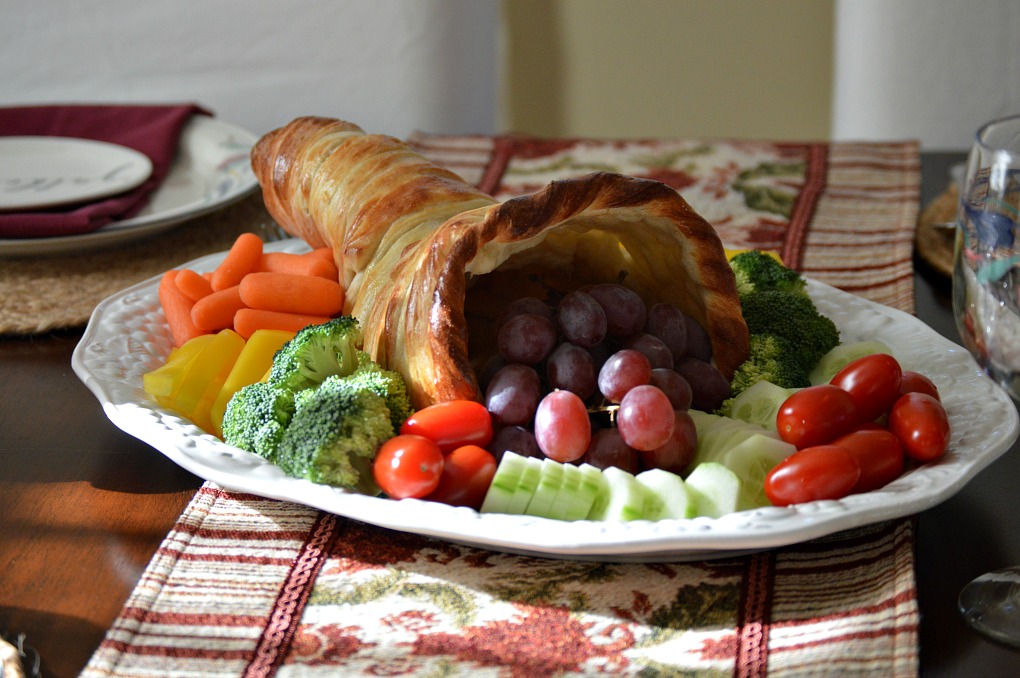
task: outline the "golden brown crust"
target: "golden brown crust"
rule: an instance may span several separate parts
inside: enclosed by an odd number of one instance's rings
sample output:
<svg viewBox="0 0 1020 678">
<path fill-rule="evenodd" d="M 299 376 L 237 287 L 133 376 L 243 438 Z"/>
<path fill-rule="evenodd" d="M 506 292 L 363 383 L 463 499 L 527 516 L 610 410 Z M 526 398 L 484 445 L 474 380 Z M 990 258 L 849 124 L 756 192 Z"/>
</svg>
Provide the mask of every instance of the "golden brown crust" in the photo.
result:
<svg viewBox="0 0 1020 678">
<path fill-rule="evenodd" d="M 368 135 L 349 123 L 319 118 L 301 118 L 261 139 L 253 153 L 253 166 L 265 193 L 267 208 L 284 229 L 316 246 L 332 246 L 348 293 L 348 308 L 362 323 L 368 353 L 405 376 L 415 407 L 455 398 L 480 398 L 474 368 L 490 349 L 489 323 L 508 300 L 529 288 L 564 291 L 587 283 L 623 280 L 650 304 L 661 301 L 673 303 L 707 327 L 716 365 L 727 377 L 746 358 L 748 341 L 733 278 L 717 234 L 672 188 L 654 181 L 603 172 L 552 183 L 538 193 L 498 203 L 390 137 Z"/>
</svg>

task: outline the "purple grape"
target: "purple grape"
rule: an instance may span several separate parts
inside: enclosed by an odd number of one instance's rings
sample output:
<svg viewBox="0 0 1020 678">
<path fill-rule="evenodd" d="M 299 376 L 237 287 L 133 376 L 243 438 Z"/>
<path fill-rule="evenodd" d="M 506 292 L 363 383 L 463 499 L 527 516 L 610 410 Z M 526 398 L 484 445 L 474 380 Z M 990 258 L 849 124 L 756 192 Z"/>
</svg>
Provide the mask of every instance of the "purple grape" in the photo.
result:
<svg viewBox="0 0 1020 678">
<path fill-rule="evenodd" d="M 608 334 L 617 337 L 625 337 L 638 333 L 645 325 L 647 314 L 647 309 L 645 304 L 638 294 L 621 285 L 612 283 L 601 283 L 593 286 L 586 291 L 596 299 L 603 308 L 606 314 Z"/>
<path fill-rule="evenodd" d="M 719 408 L 726 399 L 730 397 L 731 391 L 729 382 L 723 374 L 711 364 L 695 358 L 687 357 L 678 361 L 674 369 L 690 384 L 692 391 L 692 399 L 691 408 L 703 411 L 711 412 Z"/>
<path fill-rule="evenodd" d="M 673 369 L 655 368 L 652 372 L 650 383 L 664 392 L 670 400 L 674 410 L 686 411 L 690 408 L 693 396 L 692 386 L 682 376 Z"/>
<path fill-rule="evenodd" d="M 494 455 L 498 464 L 505 452 L 511 451 L 523 456 L 541 458 L 543 455 L 532 432 L 523 426 L 507 426 L 496 431 L 486 450 Z"/>
<path fill-rule="evenodd" d="M 485 396 L 485 405 L 497 425 L 514 425 L 531 424 L 538 404 L 542 396 L 540 379 L 534 368 L 520 364 L 510 364 L 499 370 L 490 381 Z"/>
<path fill-rule="evenodd" d="M 508 363 L 517 363 L 529 365 L 535 365 L 545 358 L 556 345 L 557 335 L 555 325 L 550 319 L 537 314 L 525 313 L 511 318 L 503 325 L 498 334 L 497 341 L 499 353 Z"/>
<path fill-rule="evenodd" d="M 710 362 L 712 355 L 712 349 L 710 337 L 705 329 L 700 323 L 690 316 L 686 316 L 687 326 L 687 349 L 685 355 L 706 362 Z"/>
<path fill-rule="evenodd" d="M 669 349 L 675 358 L 685 355 L 687 350 L 688 336 L 686 315 L 676 307 L 667 303 L 656 303 L 648 311 L 646 323 L 646 332 L 660 339 Z"/>
<path fill-rule="evenodd" d="M 587 293 L 580 291 L 574 291 L 569 293 L 562 299 L 557 308 L 558 314 L 558 323 L 562 336 L 568 341 L 581 347 L 592 347 L 602 342 L 606 335 L 607 329 L 607 320 L 605 311 L 596 299 Z"/>
<path fill-rule="evenodd" d="M 499 321 L 500 327 L 513 317 L 527 313 L 538 315 L 551 319 L 554 317 L 554 310 L 545 302 L 535 297 L 522 297 L 508 304 Z"/>
<path fill-rule="evenodd" d="M 610 402 L 619 403 L 629 390 L 640 385 L 648 384 L 651 378 L 651 365 L 647 358 L 639 352 L 631 349 L 624 349 L 615 353 L 608 359 L 600 370 L 597 383 L 599 390 Z"/>
<path fill-rule="evenodd" d="M 598 468 L 603 469 L 613 466 L 633 474 L 641 472 L 639 453 L 625 443 L 617 428 L 605 428 L 597 431 L 593 434 L 591 442 L 582 461 Z"/>
<path fill-rule="evenodd" d="M 637 350 L 647 357 L 653 368 L 672 368 L 674 363 L 674 357 L 672 352 L 662 340 L 649 333 L 640 333 L 627 339 L 622 346 L 626 348 Z"/>
<path fill-rule="evenodd" d="M 571 391 L 585 401 L 595 392 L 597 377 L 594 361 L 586 349 L 567 342 L 560 344 L 550 355 L 546 362 L 546 374 L 548 383 L 552 388 Z"/>
<path fill-rule="evenodd" d="M 666 443 L 659 447 L 649 451 L 640 452 L 640 458 L 645 468 L 659 468 L 673 473 L 680 474 L 689 466 L 695 455 L 697 444 L 697 433 L 693 419 L 687 412 L 675 411 L 673 431 Z"/>
</svg>

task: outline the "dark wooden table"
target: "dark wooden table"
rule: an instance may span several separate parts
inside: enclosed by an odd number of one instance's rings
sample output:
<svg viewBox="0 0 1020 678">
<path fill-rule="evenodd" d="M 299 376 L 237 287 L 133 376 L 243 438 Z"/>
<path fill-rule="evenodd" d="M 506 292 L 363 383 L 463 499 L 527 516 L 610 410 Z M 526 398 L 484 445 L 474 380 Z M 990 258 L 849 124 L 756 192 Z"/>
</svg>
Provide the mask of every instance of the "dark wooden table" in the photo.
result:
<svg viewBox="0 0 1020 678">
<path fill-rule="evenodd" d="M 0 630 L 22 634 L 41 653 L 45 676 L 76 676 L 103 638 L 149 560 L 201 482 L 146 445 L 121 432 L 107 420 L 96 399 L 73 374 L 69 360 L 81 333 L 72 331 L 27 338 L 0 338 Z M 983 639 L 966 628 L 956 610 L 956 594 L 967 581 L 986 570 L 1020 562 L 1020 536 L 1015 517 L 1020 508 L 1020 450 L 1016 446 L 949 500 L 921 514 L 918 521 L 917 564 L 921 617 L 921 669 L 924 676 L 991 676 L 1020 674 L 1020 653 Z M 916 277 L 918 315 L 941 334 L 958 341 L 952 317 L 949 280 L 918 263 Z M 923 155 L 923 205 L 945 188 L 950 165 L 962 159 L 958 154 Z"/>
</svg>

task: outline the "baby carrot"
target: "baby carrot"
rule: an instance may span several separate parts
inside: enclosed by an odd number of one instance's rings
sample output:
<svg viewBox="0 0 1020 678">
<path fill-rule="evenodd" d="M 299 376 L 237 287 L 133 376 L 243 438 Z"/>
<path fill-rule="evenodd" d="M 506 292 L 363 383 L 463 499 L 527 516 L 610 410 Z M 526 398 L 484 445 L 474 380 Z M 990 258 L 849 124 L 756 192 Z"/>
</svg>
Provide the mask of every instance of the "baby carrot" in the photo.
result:
<svg viewBox="0 0 1020 678">
<path fill-rule="evenodd" d="M 213 291 L 219 291 L 238 284 L 245 275 L 254 270 L 259 263 L 263 253 L 263 241 L 253 233 L 243 233 L 237 238 L 224 259 L 213 272 L 211 282 Z"/>
<path fill-rule="evenodd" d="M 247 340 L 253 333 L 260 329 L 282 330 L 296 332 L 306 326 L 314 324 L 321 324 L 330 320 L 330 317 L 280 312 L 249 308 L 241 308 L 234 315 L 234 330 Z"/>
<path fill-rule="evenodd" d="M 311 252 L 300 254 L 281 252 L 268 252 L 263 254 L 260 264 L 256 270 L 262 272 L 273 272 L 288 273 L 296 275 L 308 275 L 326 278 L 336 281 L 339 276 L 338 270 L 331 258 L 327 260 L 320 256 L 314 256 Z"/>
<path fill-rule="evenodd" d="M 343 308 L 345 297 L 343 289 L 338 282 L 315 276 L 305 276 L 274 272 L 254 272 L 244 276 L 239 285 L 241 298 L 248 307 L 256 309 L 319 316 L 332 316 L 340 312 Z"/>
<path fill-rule="evenodd" d="M 176 283 L 177 270 L 170 270 L 163 274 L 158 289 L 158 297 L 169 327 L 174 346 L 180 347 L 190 339 L 203 334 L 193 323 L 191 313 L 194 302 L 179 290 Z"/>
<path fill-rule="evenodd" d="M 209 280 L 193 270 L 187 269 L 182 269 L 176 275 L 175 282 L 179 290 L 193 301 L 197 301 L 202 298 L 209 295 L 213 291 Z"/>
<path fill-rule="evenodd" d="M 199 330 L 206 332 L 215 332 L 233 327 L 234 316 L 237 310 L 246 306 L 240 297 L 239 286 L 235 286 L 214 292 L 196 301 L 191 311 L 192 321 Z"/>
</svg>

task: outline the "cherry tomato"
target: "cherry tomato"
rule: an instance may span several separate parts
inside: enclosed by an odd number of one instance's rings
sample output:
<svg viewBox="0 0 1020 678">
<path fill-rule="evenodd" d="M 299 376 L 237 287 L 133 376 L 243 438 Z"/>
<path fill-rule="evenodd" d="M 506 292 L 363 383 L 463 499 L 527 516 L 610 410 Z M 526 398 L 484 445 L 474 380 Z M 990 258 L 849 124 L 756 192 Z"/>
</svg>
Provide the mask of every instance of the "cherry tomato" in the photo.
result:
<svg viewBox="0 0 1020 678">
<path fill-rule="evenodd" d="M 399 433 L 419 435 L 428 438 L 437 444 L 444 453 L 448 453 L 461 446 L 471 444 L 485 447 L 493 438 L 493 428 L 491 416 L 482 403 L 468 400 L 453 400 L 434 404 L 417 411 L 405 421 Z"/>
<path fill-rule="evenodd" d="M 905 370 L 902 374 L 901 385 L 899 391 L 901 396 L 911 392 L 926 393 L 937 400 L 941 400 L 937 387 L 931 379 L 922 374 L 913 371 Z"/>
<path fill-rule="evenodd" d="M 845 449 L 831 445 L 820 445 L 799 450 L 782 461 L 767 474 L 764 485 L 766 495 L 773 505 L 783 506 L 817 500 L 842 498 L 851 492 L 860 477 L 861 469 L 856 459 Z"/>
<path fill-rule="evenodd" d="M 834 440 L 831 445 L 844 448 L 856 458 L 861 468 L 861 475 L 856 485 L 852 488 L 851 493 L 861 493 L 882 487 L 901 475 L 905 466 L 905 458 L 903 448 L 899 440 L 891 431 L 872 424 L 867 424 Z"/>
<path fill-rule="evenodd" d="M 907 456 L 917 461 L 926 462 L 939 458 L 945 453 L 950 439 L 951 431 L 947 413 L 940 401 L 926 394 L 914 392 L 900 397 L 893 406 L 889 415 L 889 428 L 899 439 Z"/>
<path fill-rule="evenodd" d="M 494 456 L 485 449 L 475 445 L 468 445 L 457 448 L 446 456 L 442 473 L 437 487 L 426 499 L 456 506 L 464 506 L 476 509 L 480 508 L 495 474 L 497 466 Z"/>
<path fill-rule="evenodd" d="M 858 409 L 851 395 L 846 391 L 830 384 L 823 384 L 802 389 L 793 393 L 782 405 L 777 415 L 777 431 L 783 440 L 794 445 L 799 449 L 825 444 L 855 428 L 861 421 Z"/>
<path fill-rule="evenodd" d="M 896 359 L 890 355 L 878 353 L 859 358 L 846 365 L 831 379 L 830 383 L 850 393 L 858 409 L 862 421 L 872 421 L 887 412 L 899 395 L 902 377 L 902 368 Z"/>
<path fill-rule="evenodd" d="M 385 442 L 380 448 L 373 463 L 373 471 L 376 482 L 388 496 L 396 499 L 424 497 L 434 491 L 440 481 L 444 466 L 444 456 L 438 445 L 429 439 L 416 435 L 398 435 Z"/>
</svg>

